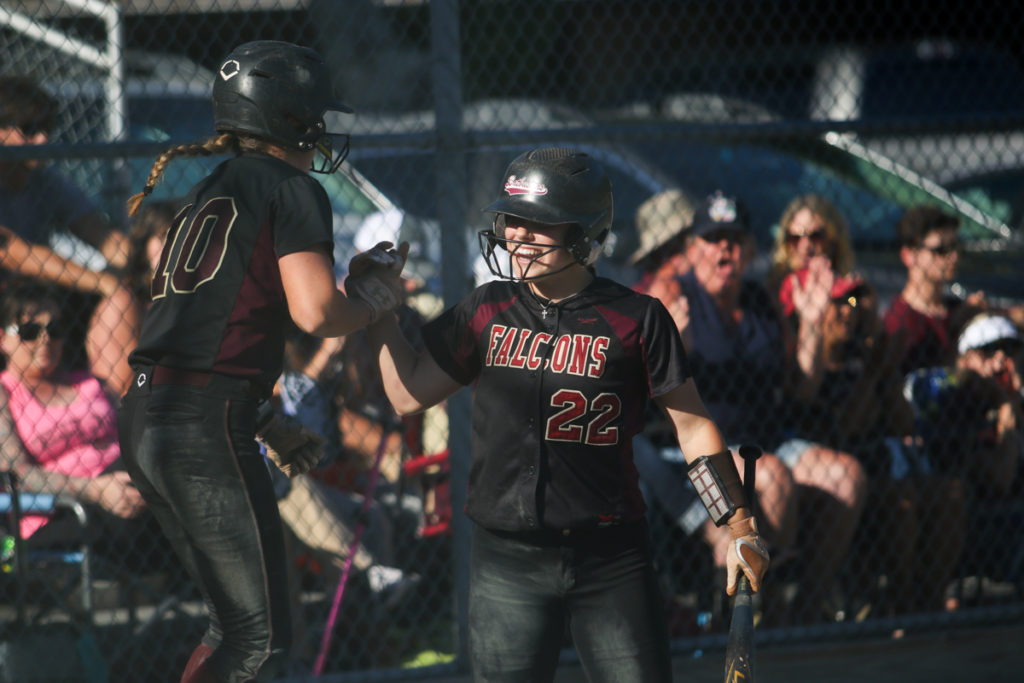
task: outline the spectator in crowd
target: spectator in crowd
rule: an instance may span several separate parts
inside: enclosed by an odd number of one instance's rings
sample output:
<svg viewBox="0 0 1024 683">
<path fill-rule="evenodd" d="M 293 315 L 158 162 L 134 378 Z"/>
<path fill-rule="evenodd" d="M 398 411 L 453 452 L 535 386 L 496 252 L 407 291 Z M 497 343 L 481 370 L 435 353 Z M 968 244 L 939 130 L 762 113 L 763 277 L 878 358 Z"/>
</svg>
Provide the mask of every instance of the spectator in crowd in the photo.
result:
<svg viewBox="0 0 1024 683">
<path fill-rule="evenodd" d="M 958 479 L 931 471 L 925 451 L 912 439 L 915 429 L 913 410 L 903 394 L 903 379 L 898 367 L 900 347 L 882 332 L 875 291 L 858 275 L 836 276 L 821 323 L 820 367 L 810 373 L 814 383 L 800 429 L 814 440 L 855 455 L 862 463 L 871 482 L 860 536 L 863 542 L 850 559 L 852 582 L 848 605 L 857 611 L 868 606 L 878 615 L 887 612 L 903 613 L 940 607 L 941 592 L 951 577 L 964 542 L 965 524 L 964 496 Z M 884 599 L 880 603 L 877 580 L 881 574 L 888 578 Z"/>
<path fill-rule="evenodd" d="M 271 467 L 280 496 L 279 505 L 283 521 L 306 546 L 328 558 L 339 571 L 351 552 L 355 530 L 364 500 L 360 493 L 340 491 L 309 475 L 301 475 L 288 479 L 277 468 Z M 311 353 L 303 353 L 301 348 L 313 340 L 306 334 L 288 344 L 291 352 L 284 372 L 278 382 L 275 393 L 284 413 L 295 417 L 321 435 L 327 444 L 327 460 L 340 457 L 338 423 L 332 403 L 335 386 L 338 381 L 333 362 L 351 338 L 328 338 L 315 345 Z M 394 604 L 395 595 L 418 582 L 418 575 L 408 575 L 393 565 L 395 557 L 391 519 L 379 505 L 372 503 L 369 507 L 366 533 L 353 558 L 353 565 L 359 572 L 365 572 L 372 591 L 389 604 Z"/>
<path fill-rule="evenodd" d="M 795 354 L 801 366 L 807 369 L 817 362 L 814 353 L 820 346 L 814 342 L 820 339 L 821 318 L 829 304 L 830 291 L 836 278 L 849 274 L 854 264 L 854 253 L 845 219 L 833 203 L 821 195 L 809 194 L 796 197 L 788 205 L 781 216 L 772 257 L 772 265 L 767 280 L 771 292 L 777 294 L 783 316 L 794 332 L 790 340 L 802 339 L 806 342 L 801 347 L 788 349 L 789 354 Z"/>
<path fill-rule="evenodd" d="M 136 338 L 141 309 L 130 291 L 111 270 L 95 271 L 60 256 L 50 248 L 51 240 L 57 231 L 66 230 L 98 249 L 112 269 L 125 267 L 128 252 L 127 237 L 113 229 L 91 200 L 57 169 L 39 159 L 25 159 L 0 163 L 0 268 L 10 273 L 36 278 L 84 294 L 93 305 L 85 337 L 85 350 L 90 371 L 103 382 L 109 393 L 120 396 L 132 377 L 126 358 Z M 39 145 L 47 143 L 55 124 L 58 104 L 44 89 L 31 80 L 23 77 L 1 77 L 0 82 L 0 144 L 7 146 Z"/>
<path fill-rule="evenodd" d="M 687 239 L 687 256 L 692 269 L 680 278 L 687 316 L 680 329 L 698 386 L 702 387 L 705 403 L 730 444 L 757 443 L 788 466 L 798 487 L 801 526 L 807 537 L 822 540 L 811 545 L 802 565 L 805 573 L 801 585 L 801 596 L 793 602 L 793 610 L 804 608 L 804 614 L 791 614 L 791 618 L 814 621 L 821 619 L 837 573 L 847 553 L 862 512 L 867 482 L 863 467 L 854 456 L 801 437 L 791 423 L 797 398 L 808 394 L 810 379 L 799 364 L 790 362 L 785 349 L 795 347 L 785 339 L 791 330 L 783 324 L 771 296 L 758 284 L 743 277 L 751 253 L 749 215 L 742 202 L 719 192 L 709 197 L 697 210 Z M 778 529 L 783 519 L 764 519 Z M 813 343 L 798 337 L 796 345 Z"/>
<path fill-rule="evenodd" d="M 88 507 L 96 539 L 128 543 L 141 542 L 146 521 L 140 516 L 146 506 L 125 472 L 121 470 L 115 411 L 97 378 L 84 371 L 69 371 L 62 362 L 65 326 L 62 319 L 60 302 L 53 290 L 30 279 L 18 278 L 6 281 L 0 305 L 0 345 L 6 365 L 0 375 L 0 466 L 16 473 L 24 492 L 72 495 Z M 49 522 L 45 515 L 25 515 L 21 531 L 34 544 L 45 545 L 69 540 L 73 520 Z M 125 551 L 144 552 L 128 545 Z M 147 533 L 158 534 L 152 526 Z"/>
<path fill-rule="evenodd" d="M 907 373 L 918 368 L 949 366 L 954 363 L 956 352 L 954 344 L 957 312 L 963 302 L 974 306 L 984 305 L 984 293 L 975 292 L 964 302 L 948 294 L 945 289 L 955 276 L 960 246 L 958 236 L 959 218 L 934 206 L 917 204 L 906 211 L 897 226 L 901 260 L 907 271 L 907 280 L 900 294 L 894 297 L 884 316 L 885 331 L 904 343 L 906 348 L 900 363 L 901 372 Z"/>
<path fill-rule="evenodd" d="M 914 406 L 918 432 L 923 440 L 933 468 L 962 477 L 972 493 L 986 499 L 1006 497 L 1020 486 L 1021 451 L 1021 378 L 1019 368 L 1022 337 L 1019 328 L 1005 315 L 991 311 L 972 309 L 974 314 L 963 327 L 957 341 L 958 354 L 954 365 L 918 369 L 907 376 L 905 391 Z"/>
<path fill-rule="evenodd" d="M 691 269 L 686 252 L 686 236 L 694 217 L 694 205 L 681 190 L 670 189 L 651 197 L 639 207 L 635 220 L 641 244 L 628 260 L 643 271 L 634 289 L 658 298 L 669 312 L 680 329 L 687 324 L 687 300 L 682 294 L 680 278 Z M 687 535 L 699 532 L 711 547 L 715 569 L 724 577 L 729 536 L 719 532 L 706 513 L 686 475 L 686 463 L 660 411 L 651 410 L 648 424 L 643 433 L 634 438 L 634 462 L 639 472 L 646 499 L 658 504 L 652 508 L 664 514 Z M 795 488 L 791 473 L 774 454 L 765 454 L 758 462 L 759 477 L 755 481 L 762 535 L 771 546 L 787 550 L 795 538 L 796 508 Z M 772 553 L 776 565 L 785 558 L 785 554 L 777 551 Z M 743 472 L 742 464 L 737 460 L 738 470 Z"/>
<path fill-rule="evenodd" d="M 826 198 L 817 194 L 808 194 L 795 197 L 785 208 L 780 219 L 772 256 L 772 263 L 768 278 L 768 284 L 772 292 L 780 292 L 780 288 L 784 287 L 789 275 L 805 268 L 814 267 L 816 271 L 821 267 L 840 275 L 847 275 L 854 268 L 854 254 L 846 221 L 836 206 Z M 791 312 L 783 310 L 787 315 Z"/>
<path fill-rule="evenodd" d="M 682 322 L 682 312 L 677 310 L 680 292 L 678 278 L 689 269 L 684 246 L 685 232 L 692 222 L 694 210 L 693 202 L 679 189 L 669 189 L 648 198 L 637 210 L 635 223 L 640 242 L 639 248 L 628 258 L 630 265 L 639 268 L 643 274 L 633 288 L 638 291 L 655 297 L 662 301 L 678 325 Z"/>
<path fill-rule="evenodd" d="M 995 313 L 983 312 L 971 319 L 959 336 L 957 370 L 963 374 L 974 373 L 983 389 L 979 392 L 984 411 L 981 416 L 975 460 L 974 476 L 971 482 L 982 496 L 994 495 L 1000 498 L 1020 492 L 1024 465 L 1024 443 L 1022 411 L 1024 399 L 1022 394 L 1021 353 L 1024 343 L 1020 328 L 1008 317 Z"/>
</svg>

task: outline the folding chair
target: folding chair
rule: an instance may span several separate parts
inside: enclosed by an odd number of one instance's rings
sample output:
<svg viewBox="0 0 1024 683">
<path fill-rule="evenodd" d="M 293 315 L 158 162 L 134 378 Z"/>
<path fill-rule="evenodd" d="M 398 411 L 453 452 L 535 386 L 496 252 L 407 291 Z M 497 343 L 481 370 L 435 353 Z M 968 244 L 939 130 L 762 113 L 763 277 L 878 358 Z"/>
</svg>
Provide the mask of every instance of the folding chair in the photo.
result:
<svg viewBox="0 0 1024 683">
<path fill-rule="evenodd" d="M 61 495 L 25 493 L 19 492 L 16 475 L 8 471 L 0 471 L 0 485 L 6 491 L 0 494 L 0 514 L 7 515 L 9 531 L 14 540 L 14 555 L 10 570 L 14 577 L 14 599 L 17 622 L 28 625 L 38 623 L 51 612 L 62 607 L 61 603 L 72 589 L 68 587 L 59 597 L 55 604 L 48 608 L 37 605 L 36 613 L 29 618 L 27 607 L 27 583 L 29 566 L 34 568 L 61 565 L 78 567 L 81 604 L 81 616 L 86 617 L 91 625 L 93 616 L 92 571 L 92 556 L 88 540 L 88 516 L 84 507 L 75 499 Z M 25 513 L 52 513 L 62 509 L 68 510 L 73 514 L 81 533 L 78 542 L 69 548 L 29 548 L 20 531 L 20 522 Z"/>
</svg>

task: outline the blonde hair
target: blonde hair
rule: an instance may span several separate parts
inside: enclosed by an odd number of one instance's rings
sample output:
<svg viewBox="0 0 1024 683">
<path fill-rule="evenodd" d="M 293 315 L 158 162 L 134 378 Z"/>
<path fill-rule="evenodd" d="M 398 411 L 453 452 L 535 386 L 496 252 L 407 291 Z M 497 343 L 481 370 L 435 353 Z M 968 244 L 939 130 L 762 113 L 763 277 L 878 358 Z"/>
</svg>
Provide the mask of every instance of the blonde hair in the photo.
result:
<svg viewBox="0 0 1024 683">
<path fill-rule="evenodd" d="M 174 159 L 180 156 L 208 156 L 231 153 L 237 155 L 244 151 L 257 151 L 265 149 L 270 143 L 256 138 L 230 133 L 224 133 L 210 138 L 203 142 L 175 146 L 164 151 L 153 163 L 145 186 L 142 191 L 129 198 L 127 206 L 129 216 L 133 218 L 137 215 L 142 202 L 153 190 L 159 181 L 167 165 Z"/>
<path fill-rule="evenodd" d="M 805 209 L 822 219 L 828 243 L 825 250 L 832 262 L 833 269 L 840 275 L 850 274 L 854 266 L 854 254 L 846 221 L 836 206 L 825 197 L 815 194 L 797 196 L 785 208 L 780 219 L 772 255 L 771 281 L 779 283 L 789 272 L 789 261 L 792 249 L 785 241 L 789 226 L 798 212 Z"/>
</svg>

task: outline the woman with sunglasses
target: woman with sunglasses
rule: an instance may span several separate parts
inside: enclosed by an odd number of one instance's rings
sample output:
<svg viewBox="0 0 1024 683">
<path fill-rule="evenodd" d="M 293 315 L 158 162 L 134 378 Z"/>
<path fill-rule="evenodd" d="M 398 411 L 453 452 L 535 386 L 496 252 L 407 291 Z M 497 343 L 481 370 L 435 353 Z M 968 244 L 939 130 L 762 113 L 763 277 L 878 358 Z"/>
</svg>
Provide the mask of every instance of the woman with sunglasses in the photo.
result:
<svg viewBox="0 0 1024 683">
<path fill-rule="evenodd" d="M 15 472 L 24 492 L 71 495 L 91 508 L 90 519 L 106 531 L 105 538 L 125 537 L 130 531 L 127 520 L 135 520 L 146 506 L 125 472 L 119 470 L 120 451 L 117 439 L 115 410 L 97 378 L 84 371 L 69 371 L 63 362 L 64 336 L 59 302 L 53 291 L 28 279 L 9 280 L 0 303 L 0 345 L 6 365 L 0 375 L 0 468 Z M 38 545 L 66 539 L 70 530 L 65 523 L 49 523 L 46 515 L 25 515 L 21 527 L 22 535 Z"/>
<path fill-rule="evenodd" d="M 69 346 L 67 350 L 68 361 L 78 363 L 83 352 L 91 372 L 103 381 L 111 396 L 120 396 L 133 376 L 126 357 L 136 339 L 141 308 L 129 288 L 123 285 L 113 271 L 96 269 L 63 257 L 49 247 L 56 231 L 65 230 L 97 249 L 112 269 L 124 268 L 128 252 L 126 235 L 112 227 L 91 199 L 53 165 L 40 158 L 0 162 L 0 268 L 13 275 L 31 277 L 42 283 L 56 284 L 66 289 L 62 297 L 68 312 L 76 308 L 87 325 L 84 350 Z M 0 146 L 46 145 L 56 124 L 59 103 L 33 80 L 19 76 L 0 77 Z"/>
<path fill-rule="evenodd" d="M 815 194 L 797 196 L 786 206 L 780 219 L 772 255 L 772 264 L 767 283 L 771 291 L 778 292 L 786 314 L 792 313 L 792 302 L 794 283 L 788 276 L 804 269 L 811 269 L 812 282 L 821 282 L 822 291 L 828 291 L 828 283 L 837 275 L 847 275 L 854 268 L 854 254 L 846 221 L 836 206 L 825 197 Z"/>
</svg>

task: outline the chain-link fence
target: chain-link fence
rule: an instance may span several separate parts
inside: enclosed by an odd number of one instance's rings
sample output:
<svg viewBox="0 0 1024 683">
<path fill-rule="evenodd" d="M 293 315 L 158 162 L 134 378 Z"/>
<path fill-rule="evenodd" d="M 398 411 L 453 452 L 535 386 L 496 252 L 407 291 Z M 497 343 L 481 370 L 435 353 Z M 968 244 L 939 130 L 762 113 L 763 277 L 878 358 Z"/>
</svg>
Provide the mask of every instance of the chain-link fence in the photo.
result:
<svg viewBox="0 0 1024 683">
<path fill-rule="evenodd" d="M 154 157 L 173 144 L 205 139 L 214 131 L 209 91 L 221 59 L 238 43 L 277 38 L 311 46 L 328 59 L 340 98 L 354 107 L 350 160 L 323 183 L 332 201 L 339 278 L 353 253 L 395 236 L 411 241 L 409 332 L 490 276 L 475 244 L 506 165 L 524 149 L 549 144 L 577 146 L 602 161 L 613 181 L 616 219 L 597 271 L 661 297 L 681 328 L 699 389 L 730 445 L 753 440 L 765 449 L 758 476 L 759 518 L 776 560 L 758 604 L 761 639 L 794 642 L 1021 616 L 1024 561 L 1020 377 L 1021 227 L 1024 205 L 1024 67 L 1011 3 L 609 1 L 219 0 L 0 0 L 0 134 L 0 210 L 4 370 L 0 422 L 8 520 L 3 550 L 3 665 L 10 681 L 31 669 L 83 680 L 176 680 L 206 623 L 201 598 L 146 514 L 125 521 L 116 513 L 133 495 L 117 470 L 114 405 L 132 377 L 127 362 L 148 296 L 150 264 L 179 200 L 218 160 L 174 161 L 136 219 L 126 217 L 125 199 L 142 189 Z M 312 474 L 279 483 L 279 505 L 288 534 L 295 631 L 292 674 L 299 679 L 317 666 L 338 679 L 411 677 L 426 670 L 463 669 L 469 523 L 461 513 L 468 474 L 470 397 L 465 391 L 415 420 L 396 418 L 383 396 L 358 335 L 323 344 L 296 333 L 291 339 L 280 399 L 325 431 L 333 458 Z M 693 501 L 679 452 L 652 413 L 651 427 L 634 445 L 675 650 L 722 646 L 728 613 L 721 589 L 722 544 Z M 737 197 L 749 212 L 744 238 L 687 230 L 702 201 L 720 190 L 714 211 L 729 213 Z M 80 654 L 54 658 L 53 642 Z M 42 296 L 42 283 L 55 286 L 56 304 Z"/>
</svg>

